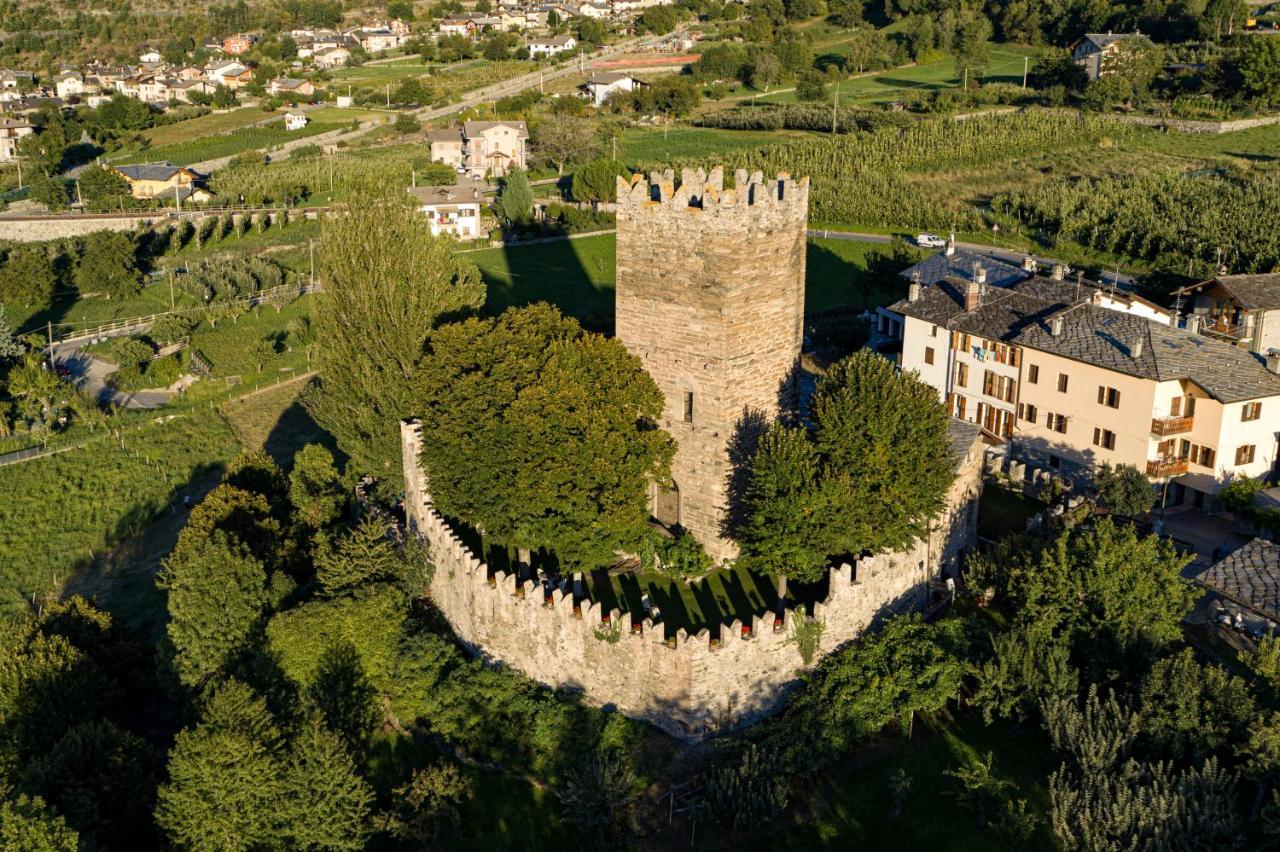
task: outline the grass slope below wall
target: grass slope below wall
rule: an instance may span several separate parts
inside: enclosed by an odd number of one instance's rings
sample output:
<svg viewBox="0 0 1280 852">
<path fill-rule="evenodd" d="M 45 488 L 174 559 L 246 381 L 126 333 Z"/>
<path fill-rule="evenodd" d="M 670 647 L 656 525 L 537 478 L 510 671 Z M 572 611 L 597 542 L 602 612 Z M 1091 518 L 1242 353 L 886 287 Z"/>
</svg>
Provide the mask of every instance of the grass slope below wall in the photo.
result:
<svg viewBox="0 0 1280 852">
<path fill-rule="evenodd" d="M 0 616 L 18 613 L 33 594 L 53 591 L 103 551 L 141 529 L 159 513 L 180 503 L 186 485 L 229 461 L 240 448 L 231 429 L 220 415 L 204 411 L 123 430 L 123 444 L 110 436 L 99 437 L 81 448 L 0 469 L 0 563 Z"/>
</svg>

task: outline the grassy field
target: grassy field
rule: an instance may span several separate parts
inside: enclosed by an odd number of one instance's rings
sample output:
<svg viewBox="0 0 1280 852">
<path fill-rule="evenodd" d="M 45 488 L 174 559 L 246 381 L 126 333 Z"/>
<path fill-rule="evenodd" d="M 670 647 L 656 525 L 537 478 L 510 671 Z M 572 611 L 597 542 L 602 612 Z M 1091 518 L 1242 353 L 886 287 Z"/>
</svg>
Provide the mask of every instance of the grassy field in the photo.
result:
<svg viewBox="0 0 1280 852">
<path fill-rule="evenodd" d="M 229 132 L 268 120 L 277 115 L 281 115 L 283 111 L 268 112 L 256 106 L 240 108 L 224 112 L 215 112 L 202 116 L 154 128 L 143 134 L 152 148 L 182 143 L 207 136 Z"/>
<path fill-rule="evenodd" d="M 958 782 L 944 774 L 992 753 L 995 776 L 1014 782 L 1015 797 L 1027 799 L 1028 809 L 1040 817 L 1037 832 L 1025 849 L 1051 849 L 1056 847 L 1047 823 L 1048 801 L 1047 778 L 1057 765 L 1041 731 L 1029 728 L 1013 729 L 1003 725 L 986 726 L 979 717 L 966 713 L 953 717 L 946 714 L 918 721 L 910 741 L 888 729 L 850 755 L 840 771 L 819 779 L 808 801 L 793 812 L 794 828 L 770 834 L 766 841 L 746 845 L 748 849 L 842 849 L 948 850 L 952 852 L 986 852 L 1003 847 L 991 832 L 978 830 L 973 813 L 961 806 L 954 796 Z M 911 783 L 900 818 L 892 819 L 893 804 L 890 781 L 901 769 Z"/>
<path fill-rule="evenodd" d="M 989 485 L 983 489 L 980 501 L 979 516 L 979 534 L 985 538 L 997 539 L 1009 533 L 1021 533 L 1025 531 L 1027 520 L 1037 513 L 1044 511 L 1049 507 L 1043 502 L 1026 497 L 1011 490 L 997 485 Z"/>
<path fill-rule="evenodd" d="M 224 133 L 202 136 L 124 154 L 115 162 L 144 162 L 167 161 L 183 165 L 235 155 L 249 151 L 261 150 L 300 138 L 312 136 L 345 126 L 341 123 L 313 121 L 303 129 L 296 131 L 287 131 L 279 121 L 266 126 L 244 127 Z"/>
<path fill-rule="evenodd" d="M 498 313 L 512 306 L 548 301 L 559 306 L 566 313 L 594 324 L 612 320 L 616 280 L 614 265 L 615 239 L 613 234 L 538 245 L 484 249 L 465 255 L 478 264 L 488 286 L 487 312 Z M 895 294 L 877 292 L 865 278 L 866 254 L 881 247 L 870 243 L 825 239 L 809 241 L 806 284 L 806 309 L 811 312 L 839 306 L 870 307 L 888 302 Z"/>
<path fill-rule="evenodd" d="M 229 399 L 218 408 L 232 428 L 241 446 L 248 451 L 264 450 L 285 470 L 291 469 L 294 454 L 308 443 L 322 443 L 336 453 L 336 448 L 330 436 L 320 428 L 301 405 L 298 398 L 313 380 L 301 377 L 255 393 Z"/>
<path fill-rule="evenodd" d="M 140 531 L 159 514 L 175 509 L 181 502 L 181 495 L 233 457 L 239 446 L 229 425 L 217 414 L 188 412 L 165 422 L 132 418 L 134 425 L 121 430 L 119 439 L 102 433 L 84 447 L 0 469 L 0 492 L 8 496 L 0 504 L 0 611 L 15 613 L 32 594 L 50 592 L 91 565 L 105 550 Z"/>
<path fill-rule="evenodd" d="M 338 69 L 330 73 L 331 82 L 328 88 L 341 93 L 345 93 L 345 87 L 348 83 L 353 86 L 395 84 L 404 79 L 425 76 L 431 69 L 440 67 L 438 63 L 424 63 L 416 57 L 407 57 L 401 60 L 382 64 Z"/>
</svg>

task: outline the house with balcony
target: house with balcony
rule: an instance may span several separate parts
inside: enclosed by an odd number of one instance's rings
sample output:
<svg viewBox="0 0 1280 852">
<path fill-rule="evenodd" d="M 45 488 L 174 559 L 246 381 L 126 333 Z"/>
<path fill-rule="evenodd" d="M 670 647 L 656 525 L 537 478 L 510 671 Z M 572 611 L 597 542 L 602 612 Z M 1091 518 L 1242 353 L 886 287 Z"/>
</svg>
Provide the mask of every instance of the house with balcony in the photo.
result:
<svg viewBox="0 0 1280 852">
<path fill-rule="evenodd" d="M 579 86 L 580 96 L 590 101 L 593 105 L 598 107 L 602 105 L 612 96 L 617 93 L 628 93 L 647 84 L 627 73 L 605 72 L 595 72 Z"/>
<path fill-rule="evenodd" d="M 903 318 L 901 365 L 935 388 L 953 416 L 977 424 L 991 443 L 1007 443 L 1012 456 L 1076 479 L 1089 478 L 1091 469 L 1103 462 L 1132 465 L 1167 487 L 1169 505 L 1206 506 L 1230 477 L 1264 478 L 1277 472 L 1277 441 L 1280 436 L 1280 354 L 1264 360 L 1227 342 L 1177 328 L 1160 318 L 1095 303 L 1097 287 L 1078 292 L 1075 283 L 1036 276 L 1003 288 L 992 286 L 979 273 L 966 278 L 951 275 L 932 285 L 910 284 L 907 298 L 890 307 Z"/>
<path fill-rule="evenodd" d="M 485 201 L 482 193 L 489 187 L 478 185 L 468 186 L 460 185 L 415 187 L 408 191 L 426 218 L 433 236 L 443 234 L 453 236 L 459 239 L 473 239 L 480 236 L 481 208 Z"/>
<path fill-rule="evenodd" d="M 527 169 L 527 151 L 528 131 L 525 121 L 466 121 L 462 126 L 431 132 L 428 136 L 432 160 L 450 165 L 461 173 L 466 173 L 477 179 L 487 176 L 504 177 L 512 168 Z"/>
<path fill-rule="evenodd" d="M 1185 321 L 1187 329 L 1237 345 L 1263 356 L 1273 349 L 1280 349 L 1280 273 L 1258 274 L 1223 275 L 1177 290 L 1176 295 L 1190 302 Z"/>
<path fill-rule="evenodd" d="M 228 56 L 238 56 L 246 53 L 250 51 L 259 39 L 258 35 L 245 33 L 241 33 L 228 36 L 222 40 L 221 47 L 223 53 Z"/>
<path fill-rule="evenodd" d="M 266 88 L 268 95 L 282 98 L 305 101 L 314 97 L 317 93 L 318 89 L 311 81 L 293 78 L 279 78 L 271 80 Z"/>
</svg>

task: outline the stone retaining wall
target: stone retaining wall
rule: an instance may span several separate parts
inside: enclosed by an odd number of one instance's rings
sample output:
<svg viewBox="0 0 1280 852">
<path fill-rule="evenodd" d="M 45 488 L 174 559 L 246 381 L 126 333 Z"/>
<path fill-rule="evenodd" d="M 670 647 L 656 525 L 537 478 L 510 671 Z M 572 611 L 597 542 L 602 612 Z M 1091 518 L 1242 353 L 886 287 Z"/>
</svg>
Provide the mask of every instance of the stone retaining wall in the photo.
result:
<svg viewBox="0 0 1280 852">
<path fill-rule="evenodd" d="M 748 725 L 778 710 L 804 664 L 792 638 L 794 613 L 788 610 L 778 622 L 771 612 L 690 635 L 682 629 L 668 641 L 662 624 L 615 611 L 604 613 L 596 603 L 576 597 L 569 585 L 518 579 L 502 571 L 493 572 L 468 548 L 431 503 L 417 460 L 422 442 L 419 426 L 413 421 L 402 424 L 406 516 L 409 528 L 428 542 L 435 568 L 429 595 L 467 648 L 488 660 L 508 665 L 547 685 L 580 690 L 588 701 L 648 721 L 677 738 L 693 741 L 710 734 Z M 919 608 L 926 601 L 926 581 L 954 563 L 976 540 L 977 497 L 981 486 L 981 445 L 977 442 L 963 455 L 946 511 L 934 523 L 935 531 L 906 551 L 867 558 L 832 570 L 828 597 L 815 605 L 814 616 L 825 625 L 818 650 L 821 656 L 844 644 L 884 616 Z"/>
</svg>

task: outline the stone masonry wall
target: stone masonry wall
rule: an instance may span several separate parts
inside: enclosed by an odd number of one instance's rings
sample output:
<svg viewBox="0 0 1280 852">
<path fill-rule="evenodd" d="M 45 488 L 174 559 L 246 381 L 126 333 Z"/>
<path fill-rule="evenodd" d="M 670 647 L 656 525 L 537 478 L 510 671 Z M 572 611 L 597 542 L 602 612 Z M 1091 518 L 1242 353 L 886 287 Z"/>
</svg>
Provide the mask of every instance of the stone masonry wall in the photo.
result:
<svg viewBox="0 0 1280 852">
<path fill-rule="evenodd" d="M 780 395 L 786 392 L 800 357 L 803 320 L 808 179 L 793 180 L 784 174 L 766 184 L 760 173 L 737 172 L 734 189 L 723 189 L 723 171 L 683 171 L 678 188 L 672 172 L 618 182 L 616 335 L 641 361 L 666 397 L 660 424 L 679 444 L 671 471 L 679 496 L 678 523 L 692 533 L 717 560 L 736 556 L 736 546 L 723 534 L 730 466 L 727 447 L 746 411 L 761 414 L 765 423 L 776 418 Z M 694 395 L 692 420 L 685 419 L 686 393 Z"/>
<path fill-rule="evenodd" d="M 571 588 L 541 579 L 517 585 L 514 575 L 494 573 L 468 549 L 432 505 L 418 460 L 422 438 L 416 421 L 402 424 L 406 516 L 409 527 L 428 543 L 435 567 L 429 595 L 471 652 L 512 667 L 544 684 L 581 690 L 588 701 L 648 721 L 672 735 L 687 741 L 752 723 L 778 710 L 804 663 L 791 639 L 793 612 L 787 611 L 779 624 L 770 613 L 689 635 L 682 629 L 673 640 L 665 640 L 663 625 L 614 612 L 605 613 L 593 602 L 576 599 Z M 946 510 L 934 521 L 932 533 L 906 551 L 867 558 L 832 571 L 827 599 L 815 605 L 815 617 L 825 624 L 818 652 L 822 656 L 851 640 L 881 617 L 920 607 L 926 596 L 925 583 L 976 542 L 977 499 L 981 485 L 981 439 L 961 451 Z"/>
</svg>

